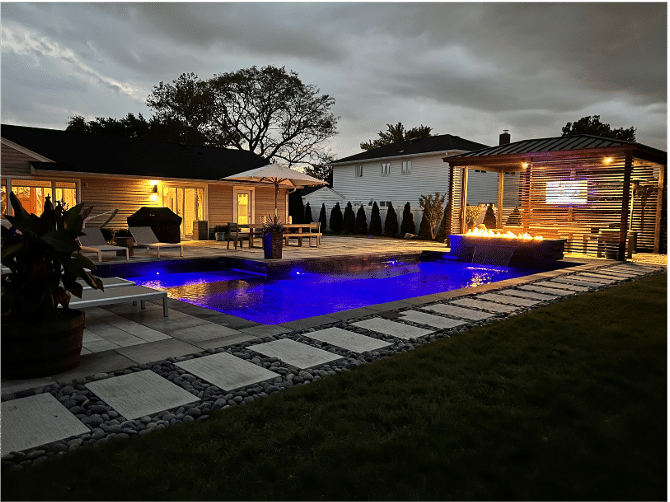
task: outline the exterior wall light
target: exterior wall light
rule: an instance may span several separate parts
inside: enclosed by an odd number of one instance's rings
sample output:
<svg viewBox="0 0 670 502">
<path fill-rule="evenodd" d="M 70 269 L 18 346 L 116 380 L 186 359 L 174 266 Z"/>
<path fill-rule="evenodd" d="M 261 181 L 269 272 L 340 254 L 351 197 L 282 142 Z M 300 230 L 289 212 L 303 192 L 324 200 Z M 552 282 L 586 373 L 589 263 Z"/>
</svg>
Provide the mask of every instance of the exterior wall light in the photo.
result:
<svg viewBox="0 0 670 502">
<path fill-rule="evenodd" d="M 612 158 L 611 157 L 608 157 L 604 158 L 604 163 L 606 164 L 610 164 L 612 162 Z"/>
</svg>

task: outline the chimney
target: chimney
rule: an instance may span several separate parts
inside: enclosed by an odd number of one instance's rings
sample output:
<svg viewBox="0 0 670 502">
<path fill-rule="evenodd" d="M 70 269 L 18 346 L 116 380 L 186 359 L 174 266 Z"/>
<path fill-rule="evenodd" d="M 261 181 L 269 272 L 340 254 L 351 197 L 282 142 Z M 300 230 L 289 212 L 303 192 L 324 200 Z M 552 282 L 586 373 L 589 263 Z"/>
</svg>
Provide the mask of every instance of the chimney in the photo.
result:
<svg viewBox="0 0 670 502">
<path fill-rule="evenodd" d="M 509 133 L 507 129 L 502 131 L 504 132 L 499 135 L 499 145 L 508 144 L 510 143 L 510 138 L 511 138 Z"/>
</svg>

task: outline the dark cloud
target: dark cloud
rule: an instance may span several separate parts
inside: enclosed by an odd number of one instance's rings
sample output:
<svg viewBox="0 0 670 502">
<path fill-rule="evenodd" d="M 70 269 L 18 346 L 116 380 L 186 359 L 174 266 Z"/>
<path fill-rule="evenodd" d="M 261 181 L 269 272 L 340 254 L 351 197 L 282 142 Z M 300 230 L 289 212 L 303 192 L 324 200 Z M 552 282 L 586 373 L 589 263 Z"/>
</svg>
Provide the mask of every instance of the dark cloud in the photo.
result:
<svg viewBox="0 0 670 502">
<path fill-rule="evenodd" d="M 154 85 L 193 70 L 202 78 L 247 67 L 273 64 L 297 71 L 303 82 L 314 84 L 337 99 L 334 112 L 342 118 L 332 148 L 339 157 L 357 152 L 359 143 L 372 138 L 387 124 L 401 121 L 409 127 L 428 124 L 438 133 L 450 133 L 487 144 L 494 144 L 501 129 L 510 128 L 515 139 L 557 135 L 566 122 L 597 113 L 614 127 L 637 126 L 639 141 L 665 149 L 667 142 L 667 5 L 661 3 L 94 3 L 2 3 L 2 121 L 63 127 L 71 114 L 120 117 L 129 112 L 151 114 L 144 101 Z"/>
</svg>

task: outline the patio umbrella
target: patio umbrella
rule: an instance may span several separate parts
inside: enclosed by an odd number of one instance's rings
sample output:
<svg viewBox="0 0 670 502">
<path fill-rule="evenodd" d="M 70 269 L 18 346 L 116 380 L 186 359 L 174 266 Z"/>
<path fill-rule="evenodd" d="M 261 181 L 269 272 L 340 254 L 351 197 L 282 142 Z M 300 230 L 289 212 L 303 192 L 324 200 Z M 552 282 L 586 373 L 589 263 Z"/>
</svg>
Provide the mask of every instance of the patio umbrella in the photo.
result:
<svg viewBox="0 0 670 502">
<path fill-rule="evenodd" d="M 240 173 L 223 178 L 220 180 L 234 181 L 248 181 L 260 183 L 274 184 L 275 188 L 275 219 L 277 216 L 277 199 L 280 186 L 288 188 L 300 188 L 310 186 L 327 185 L 327 182 L 318 179 L 301 172 L 275 164 L 272 164 Z"/>
</svg>

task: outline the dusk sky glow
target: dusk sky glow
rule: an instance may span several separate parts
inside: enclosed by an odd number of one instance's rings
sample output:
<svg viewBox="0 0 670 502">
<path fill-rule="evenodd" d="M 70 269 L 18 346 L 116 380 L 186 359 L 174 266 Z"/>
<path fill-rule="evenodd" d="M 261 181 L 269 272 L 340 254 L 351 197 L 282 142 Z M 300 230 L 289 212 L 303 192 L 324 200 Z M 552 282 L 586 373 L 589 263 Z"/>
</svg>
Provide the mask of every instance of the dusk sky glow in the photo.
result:
<svg viewBox="0 0 670 502">
<path fill-rule="evenodd" d="M 599 115 L 614 128 L 636 126 L 637 142 L 667 151 L 667 3 L 659 3 L 73 3 L 1 3 L 2 26 L 1 123 L 64 129 L 70 116 L 123 118 L 129 112 L 152 116 L 144 101 L 159 81 L 170 82 L 186 71 L 203 78 L 248 67 L 273 65 L 296 71 L 301 79 L 335 98 L 334 114 L 340 117 L 337 136 L 327 144 L 337 159 L 360 152 L 359 143 L 375 138 L 387 123 L 401 122 L 408 128 L 426 124 L 439 134 L 450 134 L 494 146 L 502 129 L 509 129 L 512 141 L 561 135 L 563 125 L 589 115 Z"/>
</svg>

